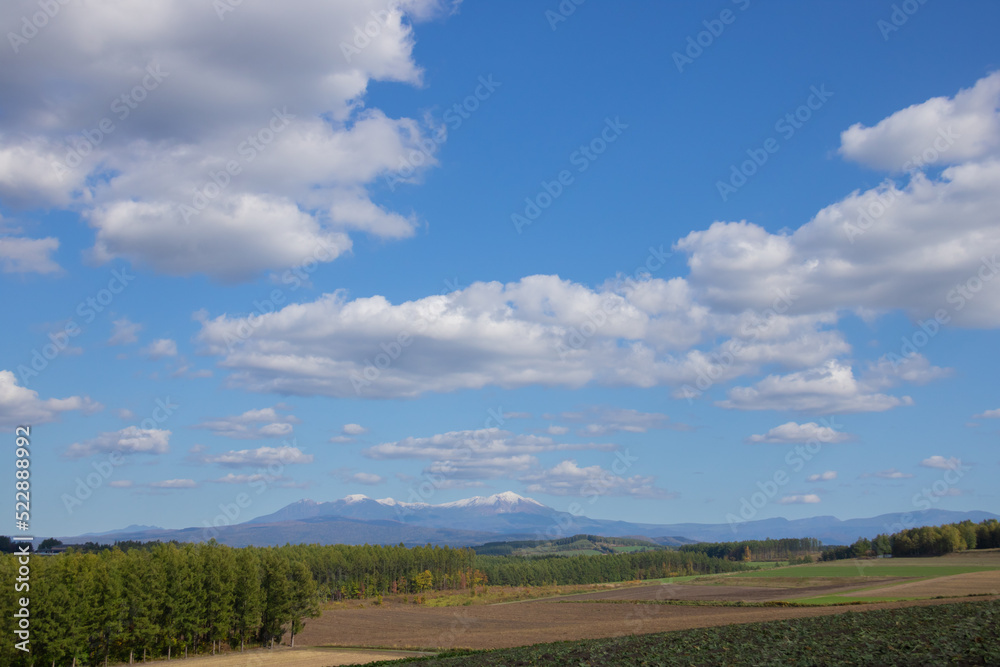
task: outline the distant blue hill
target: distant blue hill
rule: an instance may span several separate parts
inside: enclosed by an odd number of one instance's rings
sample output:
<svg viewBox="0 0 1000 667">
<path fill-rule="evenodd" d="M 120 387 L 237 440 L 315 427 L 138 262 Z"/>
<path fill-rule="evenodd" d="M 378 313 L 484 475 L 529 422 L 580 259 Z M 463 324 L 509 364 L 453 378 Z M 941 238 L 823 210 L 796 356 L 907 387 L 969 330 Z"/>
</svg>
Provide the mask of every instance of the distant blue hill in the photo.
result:
<svg viewBox="0 0 1000 667">
<path fill-rule="evenodd" d="M 775 538 L 817 538 L 825 544 L 851 544 L 860 537 L 872 538 L 881 533 L 892 533 L 906 528 L 971 520 L 1000 519 L 1000 515 L 982 511 L 961 512 L 935 509 L 920 512 L 883 514 L 875 517 L 844 520 L 829 516 L 793 520 L 774 518 L 727 524 L 650 524 L 594 519 L 562 512 L 510 491 L 486 497 L 476 497 L 442 504 L 404 503 L 389 498 L 377 500 L 358 494 L 330 502 L 297 501 L 273 513 L 240 524 L 179 529 L 133 526 L 111 532 L 60 538 L 67 543 L 92 541 L 108 543 L 123 540 L 151 540 L 195 542 L 213 539 L 232 546 L 302 543 L 385 544 L 466 546 L 494 541 L 550 539 L 584 533 L 612 537 L 640 537 L 671 546 L 690 541 L 715 542 Z"/>
</svg>

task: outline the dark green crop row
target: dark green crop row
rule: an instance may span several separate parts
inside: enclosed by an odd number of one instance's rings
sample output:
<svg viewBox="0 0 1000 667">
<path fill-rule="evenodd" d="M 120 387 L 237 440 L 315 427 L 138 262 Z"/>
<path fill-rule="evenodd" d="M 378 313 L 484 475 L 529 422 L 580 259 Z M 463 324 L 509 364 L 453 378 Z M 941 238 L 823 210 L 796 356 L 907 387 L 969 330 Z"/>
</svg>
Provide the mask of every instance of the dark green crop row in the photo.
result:
<svg viewBox="0 0 1000 667">
<path fill-rule="evenodd" d="M 1000 665 L 1000 601 L 989 601 L 846 613 L 821 617 L 747 624 L 607 639 L 555 643 L 492 651 L 452 652 L 429 658 L 410 660 L 431 667 L 598 666 L 602 667 L 716 665 L 740 666 L 853 665 Z M 400 662 L 374 664 L 396 665 Z"/>
</svg>

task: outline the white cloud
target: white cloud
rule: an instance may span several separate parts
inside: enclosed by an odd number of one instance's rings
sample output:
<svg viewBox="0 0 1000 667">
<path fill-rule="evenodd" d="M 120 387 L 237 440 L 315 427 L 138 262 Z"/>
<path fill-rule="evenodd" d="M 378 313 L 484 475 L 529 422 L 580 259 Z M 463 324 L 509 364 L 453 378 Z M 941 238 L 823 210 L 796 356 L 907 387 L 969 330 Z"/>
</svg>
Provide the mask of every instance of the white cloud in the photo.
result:
<svg viewBox="0 0 1000 667">
<path fill-rule="evenodd" d="M 369 485 L 376 485 L 383 482 L 384 478 L 376 474 L 361 472 L 352 474 L 351 481 L 362 484 Z"/>
<path fill-rule="evenodd" d="M 550 425 L 544 429 L 543 428 L 543 432 L 548 435 L 564 435 L 569 432 L 569 427 L 563 426 Z"/>
<path fill-rule="evenodd" d="M 591 383 L 645 387 L 696 382 L 717 365 L 711 350 L 687 350 L 704 339 L 736 337 L 747 322 L 743 314 L 713 316 L 692 301 L 682 279 L 610 283 L 594 289 L 553 276 L 530 276 L 513 283 L 476 283 L 464 289 L 394 305 L 380 295 L 348 301 L 342 292 L 325 295 L 311 303 L 297 304 L 254 318 L 252 328 L 245 319 L 231 314 L 203 320 L 198 339 L 206 352 L 222 356 L 221 365 L 231 370 L 230 385 L 257 391 L 345 397 L 400 397 L 488 386 L 515 387 L 537 384 L 577 388 Z M 751 340 L 743 343 L 738 362 L 725 368 L 726 379 L 757 371 L 762 365 L 774 363 L 791 368 L 815 364 L 850 350 L 839 333 L 817 329 L 832 320 L 826 316 L 775 317 Z M 391 360 L 379 345 L 395 345 L 402 334 L 407 345 Z M 649 428 L 623 412 L 615 418 L 633 419 L 632 427 Z M 594 333 L 585 340 L 580 331 Z M 593 321 L 604 322 L 595 331 Z"/>
<path fill-rule="evenodd" d="M 249 467 L 275 465 L 302 464 L 313 463 L 314 456 L 303 453 L 299 448 L 288 445 L 283 445 L 278 447 L 262 447 L 255 449 L 233 450 L 218 455 L 200 454 L 198 459 L 202 462 L 230 467 Z"/>
<path fill-rule="evenodd" d="M 66 452 L 66 456 L 72 458 L 84 457 L 102 453 L 110 453 L 119 452 L 124 455 L 131 454 L 152 454 L 157 455 L 169 453 L 169 441 L 172 431 L 157 429 L 141 429 L 135 426 L 130 426 L 118 431 L 110 432 L 104 432 L 95 438 L 70 445 Z"/>
<path fill-rule="evenodd" d="M 367 433 L 368 429 L 358 424 L 352 423 L 343 425 L 341 432 L 344 435 L 352 436 L 361 435 Z"/>
<path fill-rule="evenodd" d="M 597 437 L 620 432 L 644 433 L 652 429 L 662 429 L 668 427 L 669 417 L 661 413 L 646 413 L 631 409 L 596 407 L 589 408 L 582 412 L 563 412 L 557 417 L 570 422 L 588 422 L 579 431 L 580 435 Z"/>
<path fill-rule="evenodd" d="M 250 410 L 239 415 L 204 422 L 194 427 L 209 430 L 219 436 L 236 439 L 256 439 L 284 437 L 291 434 L 299 420 L 293 415 L 280 413 L 273 407 L 261 409 Z"/>
<path fill-rule="evenodd" d="M 826 472 L 811 475 L 807 477 L 807 481 L 813 482 L 822 481 L 830 481 L 836 479 L 838 475 L 836 471 L 824 471 Z"/>
<path fill-rule="evenodd" d="M 194 488 L 198 485 L 193 479 L 171 479 L 169 480 L 151 482 L 147 485 L 152 488 L 163 489 L 181 489 Z"/>
<path fill-rule="evenodd" d="M 792 293 L 797 314 L 846 310 L 874 313 L 900 309 L 917 321 L 943 311 L 947 323 L 975 327 L 1000 327 L 1000 291 L 982 287 L 1000 271 L 1000 226 L 995 225 L 995 213 L 1000 207 L 1000 145 L 997 141 L 1000 114 L 996 107 L 996 94 L 1000 72 L 980 81 L 975 88 L 978 101 L 963 108 L 963 139 L 942 155 L 957 162 L 937 175 L 914 172 L 901 185 L 889 180 L 872 189 L 854 192 L 818 212 L 813 219 L 792 232 L 772 234 L 750 222 L 716 222 L 708 230 L 692 232 L 675 246 L 688 254 L 689 282 L 699 300 L 719 310 L 767 309 L 778 293 Z M 888 151 L 882 139 L 860 142 L 849 150 L 860 156 L 862 143 L 895 167 L 926 139 L 926 131 L 907 121 L 912 126 L 899 133 L 877 133 L 898 148 Z M 938 323 L 930 322 L 928 329 L 940 329 Z"/>
<path fill-rule="evenodd" d="M 20 207 L 62 207 L 80 212 L 95 230 L 94 258 L 124 257 L 169 274 L 204 273 L 223 280 L 242 280 L 262 271 L 288 268 L 312 259 L 328 263 L 351 248 L 350 231 L 393 239 L 413 234 L 418 222 L 374 203 L 368 191 L 383 175 L 397 175 L 414 152 L 425 157 L 424 170 L 436 162 L 419 148 L 429 129 L 409 118 L 391 118 L 363 103 L 371 81 L 392 81 L 421 86 L 423 74 L 411 57 L 415 41 L 412 23 L 444 14 L 454 4 L 436 0 L 327 2 L 303 0 L 283 10 L 268 4 L 243 3 L 220 22 L 211 6 L 162 0 L 141 6 L 107 2 L 69 6 L 30 42 L 31 58 L 19 57 L 13 48 L 0 52 L 0 86 L 5 92 L 5 134 L 0 135 L 0 199 Z M 387 4 L 391 6 L 370 45 L 348 59 L 341 49 Z M 20 31 L 24 7 L 0 4 L 1 33 Z M 82 132 L 93 132 L 103 118 L 115 126 L 97 142 L 87 143 Z M 142 99 L 134 112 L 119 100 L 123 96 Z M 289 117 L 286 124 L 274 120 L 276 108 Z M 74 147 L 86 157 L 77 165 Z M 296 48 L 286 48 L 291 34 Z"/>
<path fill-rule="evenodd" d="M 147 355 L 152 360 L 158 360 L 167 357 L 172 357 L 177 355 L 177 349 L 176 342 L 170 339 L 159 339 L 152 342 L 150 345 L 143 349 L 143 353 Z"/>
<path fill-rule="evenodd" d="M 988 410 L 974 416 L 974 418 L 981 419 L 1000 418 L 1000 408 Z"/>
<path fill-rule="evenodd" d="M 205 352 L 219 356 L 230 386 L 262 392 L 380 398 L 496 386 L 508 388 L 537 385 L 577 388 L 589 385 L 675 388 L 673 396 L 687 395 L 685 386 L 705 387 L 759 374 L 765 368 L 772 374 L 754 386 L 732 389 L 725 407 L 829 413 L 881 411 L 912 403 L 909 397 L 886 394 L 883 389 L 903 382 L 922 383 L 948 376 L 950 369 L 935 367 L 905 346 L 858 373 L 846 359 L 852 348 L 835 326 L 843 312 L 859 313 L 870 319 L 900 309 L 917 322 L 912 339 L 933 337 L 942 326 L 1000 327 L 1000 291 L 983 288 L 1000 270 L 1000 228 L 994 221 L 1000 206 L 1000 149 L 994 140 L 1000 116 L 992 102 L 1000 73 L 980 81 L 969 98 L 958 95 L 951 110 L 937 115 L 961 125 L 964 138 L 947 152 L 957 162 L 939 173 L 916 172 L 867 190 L 853 192 L 822 210 L 795 231 L 774 233 L 748 221 L 719 222 L 681 238 L 674 247 L 687 255 L 687 278 L 610 281 L 593 288 L 551 276 L 530 276 L 505 284 L 490 282 L 397 304 L 377 295 L 349 300 L 342 291 L 256 318 L 248 339 L 246 319 L 233 314 L 204 319 L 198 338 Z M 924 132 L 903 114 L 873 134 L 857 128 L 848 133 L 846 152 L 858 157 L 884 140 L 898 141 L 900 156 L 911 151 L 910 138 Z M 375 366 L 382 344 L 393 344 L 402 333 L 409 337 L 401 355 Z M 943 324 L 926 318 L 943 313 Z"/>
<path fill-rule="evenodd" d="M 775 443 L 779 444 L 796 443 L 803 443 L 814 441 L 825 443 L 834 443 L 850 441 L 854 438 L 851 434 L 840 432 L 829 426 L 821 426 L 813 421 L 801 424 L 794 422 L 788 422 L 771 429 L 764 435 L 752 435 L 747 438 L 748 443 Z"/>
<path fill-rule="evenodd" d="M 822 502 L 820 498 L 817 494 L 804 494 L 802 495 L 791 495 L 783 497 L 779 500 L 779 504 L 814 504 Z"/>
<path fill-rule="evenodd" d="M 874 473 L 874 476 L 885 479 L 904 479 L 913 478 L 912 474 L 900 472 L 895 468 L 890 468 L 888 469 Z M 867 477 L 869 475 L 863 475 L 863 477 Z"/>
<path fill-rule="evenodd" d="M 858 123 L 842 132 L 840 154 L 847 158 L 877 169 L 889 171 L 903 171 L 908 166 L 953 164 L 983 157 L 1000 149 L 1000 71 L 982 79 L 971 88 L 962 90 L 952 98 L 937 97 L 896 112 L 870 128 Z"/>
<path fill-rule="evenodd" d="M 135 419 L 136 415 L 130 410 L 126 408 L 118 409 L 116 413 L 120 420 L 121 419 L 125 421 L 131 421 Z"/>
<path fill-rule="evenodd" d="M 93 401 L 89 397 L 73 396 L 62 399 L 39 399 L 37 391 L 20 386 L 13 372 L 0 369 L 0 426 L 11 427 L 27 424 L 38 424 L 56 421 L 61 413 L 69 411 L 81 411 L 87 415 L 104 407 Z"/>
<path fill-rule="evenodd" d="M 954 457 L 946 458 L 937 454 L 921 461 L 920 465 L 924 467 L 947 470 L 958 470 L 961 466 L 961 461 Z"/>
<path fill-rule="evenodd" d="M 47 274 L 58 273 L 62 271 L 61 267 L 50 257 L 59 247 L 59 240 L 51 237 L 40 239 L 9 237 L 0 237 L 0 268 L 5 273 L 32 273 Z"/>
<path fill-rule="evenodd" d="M 719 401 L 718 405 L 730 409 L 753 410 L 790 410 L 823 414 L 832 414 L 862 412 L 881 412 L 903 405 L 911 405 L 913 400 L 909 396 L 898 397 L 872 392 L 867 385 L 854 377 L 851 367 L 834 360 L 820 367 L 783 376 L 769 375 L 752 387 L 735 387 L 729 391 L 727 400 Z"/>
<path fill-rule="evenodd" d="M 111 336 L 108 341 L 108 345 L 122 345 L 135 343 L 138 339 L 137 333 L 143 329 L 143 324 L 131 322 L 128 317 L 124 317 L 113 321 L 113 331 Z"/>
<path fill-rule="evenodd" d="M 377 460 L 410 458 L 432 460 L 426 472 L 457 479 L 509 477 L 537 466 L 538 462 L 536 455 L 547 452 L 579 450 L 600 450 L 609 451 L 617 446 L 609 444 L 568 444 L 558 443 L 550 437 L 535 435 L 519 435 L 497 428 L 449 432 L 421 438 L 409 437 L 398 441 L 379 444 L 361 451 L 364 456 Z"/>
<path fill-rule="evenodd" d="M 607 470 L 598 465 L 580 467 L 574 460 L 565 460 L 550 468 L 536 473 L 523 475 L 518 479 L 527 485 L 526 489 L 527 493 L 541 493 L 564 496 L 626 496 L 663 499 L 676 497 L 676 495 L 656 486 L 654 476 L 635 475 L 627 478 Z"/>
</svg>

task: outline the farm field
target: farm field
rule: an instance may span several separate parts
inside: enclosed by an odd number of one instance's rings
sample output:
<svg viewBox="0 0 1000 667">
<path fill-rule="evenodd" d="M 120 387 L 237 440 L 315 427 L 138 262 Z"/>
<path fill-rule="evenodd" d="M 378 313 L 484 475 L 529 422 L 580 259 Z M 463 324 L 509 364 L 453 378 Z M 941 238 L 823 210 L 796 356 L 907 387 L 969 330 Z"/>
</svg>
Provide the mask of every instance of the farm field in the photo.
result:
<svg viewBox="0 0 1000 667">
<path fill-rule="evenodd" d="M 282 647 L 272 651 L 265 649 L 257 649 L 239 653 L 217 656 L 193 657 L 179 662 L 185 667 L 335 667 L 343 665 L 351 665 L 421 656 L 426 653 L 380 650 L 312 648 L 293 648 Z"/>
<path fill-rule="evenodd" d="M 689 666 L 721 663 L 732 667 L 801 664 L 865 664 L 896 665 L 933 664 L 977 665 L 1000 664 L 1000 601 L 987 602 L 944 604 L 841 614 L 817 618 L 808 618 L 606 639 L 541 644 L 511 649 L 451 656 L 444 655 L 414 662 L 431 667 L 482 667 L 528 665 L 543 667 L 569 665 L 599 665 L 603 667 L 625 667 L 635 665 Z"/>
<path fill-rule="evenodd" d="M 501 604 L 475 604 L 447 607 L 394 603 L 388 599 L 382 606 L 326 609 L 321 618 L 311 620 L 296 641 L 307 646 L 357 646 L 430 649 L 496 649 L 550 641 L 578 640 L 756 622 L 822 616 L 875 608 L 898 608 L 945 603 L 941 596 L 958 596 L 949 601 L 961 601 L 961 596 L 991 594 L 990 600 L 1000 596 L 1000 554 L 996 553 L 882 561 L 846 561 L 786 567 L 747 573 L 690 577 L 680 580 L 614 587 Z M 900 584 L 909 588 L 893 591 Z"/>
</svg>

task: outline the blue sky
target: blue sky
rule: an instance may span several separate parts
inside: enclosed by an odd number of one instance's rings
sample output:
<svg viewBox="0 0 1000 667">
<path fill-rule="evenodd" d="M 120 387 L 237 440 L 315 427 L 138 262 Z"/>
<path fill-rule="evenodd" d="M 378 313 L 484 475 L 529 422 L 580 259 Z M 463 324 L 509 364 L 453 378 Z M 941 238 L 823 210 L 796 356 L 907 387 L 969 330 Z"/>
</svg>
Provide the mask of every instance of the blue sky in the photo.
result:
<svg viewBox="0 0 1000 667">
<path fill-rule="evenodd" d="M 995 486 L 1000 400 L 996 388 L 1000 281 L 992 281 L 1000 245 L 1000 51 L 995 38 L 1000 9 L 990 2 L 692 3 L 447 3 L 441 0 L 263 3 L 156 2 L 143 10 L 72 1 L 46 17 L 35 2 L 8 2 L 0 12 L 7 43 L 0 51 L 0 278 L 7 307 L 0 354 L 0 424 L 32 424 L 32 511 L 35 534 L 73 534 L 140 524 L 181 527 L 212 521 L 242 491 L 253 496 L 240 521 L 305 497 L 326 501 L 353 493 L 435 503 L 511 489 L 562 510 L 580 502 L 588 516 L 648 522 L 724 522 L 729 515 L 850 518 L 926 507 L 1000 512 Z"/>
</svg>

